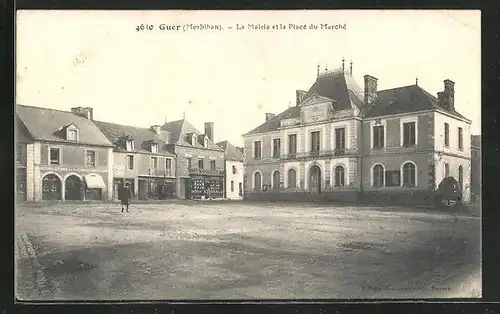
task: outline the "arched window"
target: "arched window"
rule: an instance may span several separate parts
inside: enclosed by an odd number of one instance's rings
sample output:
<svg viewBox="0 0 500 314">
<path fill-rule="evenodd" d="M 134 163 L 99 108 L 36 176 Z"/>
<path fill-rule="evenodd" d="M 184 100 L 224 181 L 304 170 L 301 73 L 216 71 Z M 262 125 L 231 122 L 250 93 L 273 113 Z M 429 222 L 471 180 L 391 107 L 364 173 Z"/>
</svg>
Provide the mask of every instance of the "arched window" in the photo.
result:
<svg viewBox="0 0 500 314">
<path fill-rule="evenodd" d="M 384 186 L 384 169 L 382 165 L 375 165 L 373 168 L 373 187 L 379 188 Z"/>
<path fill-rule="evenodd" d="M 288 188 L 295 188 L 297 187 L 296 183 L 296 179 L 297 175 L 295 169 L 289 169 L 288 172 Z"/>
<path fill-rule="evenodd" d="M 262 178 L 260 172 L 255 172 L 254 175 L 254 190 L 256 191 L 260 191 L 262 187 Z"/>
<path fill-rule="evenodd" d="M 445 179 L 447 177 L 449 177 L 449 165 L 450 164 L 446 163 L 444 165 L 444 175 Z"/>
<path fill-rule="evenodd" d="M 415 165 L 412 163 L 408 162 L 403 165 L 403 186 L 413 187 L 416 186 L 416 172 Z"/>
<path fill-rule="evenodd" d="M 280 183 L 280 175 L 279 171 L 274 171 L 273 174 L 273 184 L 272 189 L 279 189 Z"/>
<path fill-rule="evenodd" d="M 460 165 L 458 169 L 458 180 L 461 188 L 463 189 L 463 167 Z"/>
<path fill-rule="evenodd" d="M 334 170 L 335 175 L 335 179 L 334 184 L 336 187 L 340 187 L 345 185 L 345 172 L 344 167 L 339 165 L 340 166 L 335 167 L 335 172 Z"/>
</svg>

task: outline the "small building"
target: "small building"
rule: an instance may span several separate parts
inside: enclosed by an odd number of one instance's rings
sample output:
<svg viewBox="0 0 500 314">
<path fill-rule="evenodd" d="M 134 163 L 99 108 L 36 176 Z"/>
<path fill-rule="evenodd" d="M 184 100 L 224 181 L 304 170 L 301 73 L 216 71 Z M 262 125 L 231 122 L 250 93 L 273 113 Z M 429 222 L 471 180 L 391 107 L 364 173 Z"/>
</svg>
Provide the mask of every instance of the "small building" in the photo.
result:
<svg viewBox="0 0 500 314">
<path fill-rule="evenodd" d="M 45 200 L 108 200 L 112 198 L 113 158 L 113 145 L 92 122 L 93 116 L 93 108 L 81 107 L 71 108 L 71 112 L 23 105 L 16 105 L 16 154 L 17 172 L 16 179 L 18 200 L 36 201 Z"/>
<path fill-rule="evenodd" d="M 169 136 L 167 148 L 176 155 L 176 172 L 177 176 L 176 195 L 183 199 L 194 199 L 201 198 L 204 194 L 206 190 L 210 189 L 213 198 L 222 198 L 224 195 L 224 177 L 225 159 L 224 150 L 214 143 L 214 122 L 209 122 L 205 123 L 205 133 L 200 132 L 185 119 L 165 123 L 161 128 L 162 131 L 168 132 Z"/>
<path fill-rule="evenodd" d="M 243 199 L 244 193 L 244 158 L 241 149 L 233 145 L 227 141 L 223 141 L 216 144 L 220 147 L 225 150 L 225 193 L 224 197 L 228 199 L 234 200 Z"/>
<path fill-rule="evenodd" d="M 114 178 L 113 183 L 115 192 L 113 198 L 118 200 L 118 193 L 120 187 L 127 183 L 133 192 L 133 198 L 142 200 L 176 198 L 176 186 L 177 182 L 175 172 L 175 154 L 166 149 L 169 136 L 168 132 L 160 130 L 160 126 L 156 125 L 146 128 L 123 125 L 99 121 L 93 121 L 101 131 L 114 145 L 114 161 L 113 172 Z"/>
<path fill-rule="evenodd" d="M 471 135 L 471 174 L 470 178 L 471 180 L 471 190 L 472 200 L 475 202 L 480 202 L 481 196 L 481 139 L 481 135 Z"/>
</svg>

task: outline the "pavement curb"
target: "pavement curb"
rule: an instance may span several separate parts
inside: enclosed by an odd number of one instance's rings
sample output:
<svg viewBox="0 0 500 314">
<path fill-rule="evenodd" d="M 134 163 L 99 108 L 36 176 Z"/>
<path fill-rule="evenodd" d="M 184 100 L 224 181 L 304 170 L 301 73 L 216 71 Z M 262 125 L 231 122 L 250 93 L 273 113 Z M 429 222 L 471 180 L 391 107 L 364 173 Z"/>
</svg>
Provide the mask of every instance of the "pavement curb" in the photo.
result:
<svg viewBox="0 0 500 314">
<path fill-rule="evenodd" d="M 34 277 L 34 283 L 40 297 L 44 299 L 49 298 L 53 295 L 48 288 L 48 283 L 42 267 L 38 260 L 37 255 L 29 238 L 26 234 L 21 232 L 18 236 L 19 255 L 26 258 L 26 257 L 30 260 L 32 267 L 31 271 Z"/>
</svg>

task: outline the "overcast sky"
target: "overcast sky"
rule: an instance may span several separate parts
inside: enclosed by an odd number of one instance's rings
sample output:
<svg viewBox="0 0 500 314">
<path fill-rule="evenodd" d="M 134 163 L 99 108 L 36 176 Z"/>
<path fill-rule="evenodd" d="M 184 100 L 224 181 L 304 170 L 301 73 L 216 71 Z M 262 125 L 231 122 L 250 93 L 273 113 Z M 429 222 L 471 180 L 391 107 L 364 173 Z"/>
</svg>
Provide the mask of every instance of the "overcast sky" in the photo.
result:
<svg viewBox="0 0 500 314">
<path fill-rule="evenodd" d="M 455 108 L 472 121 L 472 134 L 479 134 L 481 121 L 480 11 L 393 11 L 191 11 L 18 11 L 17 38 L 17 103 L 66 110 L 78 105 L 94 107 L 94 119 L 145 127 L 183 118 L 183 112 L 189 121 L 202 132 L 206 121 L 215 121 L 215 141 L 228 140 L 239 146 L 243 141 L 241 136 L 264 121 L 266 112 L 278 113 L 295 104 L 295 89 L 307 90 L 315 81 L 318 62 L 322 69 L 340 67 L 342 58 L 353 62 L 353 74 L 362 88 L 364 74 L 369 74 L 378 78 L 379 90 L 414 84 L 417 76 L 420 86 L 434 95 L 443 89 L 443 79 L 455 80 Z M 249 23 L 282 24 L 346 24 L 346 30 L 229 30 L 238 23 L 245 26 Z M 148 23 L 158 28 L 161 23 L 182 25 L 187 23 L 222 25 L 223 31 L 136 31 L 136 26 Z"/>
</svg>

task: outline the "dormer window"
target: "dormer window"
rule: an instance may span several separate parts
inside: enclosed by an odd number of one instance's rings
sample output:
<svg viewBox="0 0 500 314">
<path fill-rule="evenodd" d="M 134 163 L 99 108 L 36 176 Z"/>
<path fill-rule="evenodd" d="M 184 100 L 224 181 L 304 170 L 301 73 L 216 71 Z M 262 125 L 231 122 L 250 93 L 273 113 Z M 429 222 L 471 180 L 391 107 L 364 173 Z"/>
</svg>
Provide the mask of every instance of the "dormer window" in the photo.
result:
<svg viewBox="0 0 500 314">
<path fill-rule="evenodd" d="M 134 141 L 132 140 L 127 140 L 126 143 L 126 150 L 129 151 L 133 151 L 135 149 L 134 145 Z"/>
<path fill-rule="evenodd" d="M 191 140 L 191 144 L 194 146 L 196 146 L 196 136 L 197 135 L 193 134 Z"/>
<path fill-rule="evenodd" d="M 202 146 L 207 147 L 208 147 L 208 137 L 205 137 L 204 140 L 204 145 Z"/>
<path fill-rule="evenodd" d="M 151 152 L 154 153 L 158 153 L 158 144 L 156 143 L 151 143 Z"/>
<path fill-rule="evenodd" d="M 69 141 L 78 141 L 79 139 L 78 129 L 73 125 L 71 124 L 66 127 L 66 139 Z"/>
</svg>

